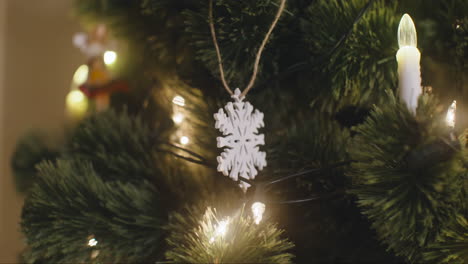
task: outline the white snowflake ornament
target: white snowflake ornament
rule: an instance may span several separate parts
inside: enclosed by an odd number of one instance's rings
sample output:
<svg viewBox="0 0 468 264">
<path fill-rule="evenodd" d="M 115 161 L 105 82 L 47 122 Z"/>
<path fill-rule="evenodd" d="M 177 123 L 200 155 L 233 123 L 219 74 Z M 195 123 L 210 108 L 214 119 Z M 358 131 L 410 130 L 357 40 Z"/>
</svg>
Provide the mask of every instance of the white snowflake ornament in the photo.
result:
<svg viewBox="0 0 468 264">
<path fill-rule="evenodd" d="M 225 150 L 217 157 L 218 165 L 217 170 L 237 182 L 240 177 L 253 180 L 257 174 L 257 169 L 261 170 L 267 165 L 266 160 L 266 153 L 259 150 L 259 145 L 264 145 L 264 135 L 258 133 L 258 129 L 264 126 L 263 117 L 263 113 L 256 109 L 248 102 L 243 102 L 244 98 L 241 94 L 240 90 L 236 89 L 233 96 L 234 102 L 230 102 L 225 106 L 226 114 L 222 107 L 214 116 L 216 121 L 215 127 L 222 132 L 223 137 L 217 137 L 217 147 Z M 250 185 L 246 182 L 240 181 L 239 185 L 245 192 Z"/>
</svg>

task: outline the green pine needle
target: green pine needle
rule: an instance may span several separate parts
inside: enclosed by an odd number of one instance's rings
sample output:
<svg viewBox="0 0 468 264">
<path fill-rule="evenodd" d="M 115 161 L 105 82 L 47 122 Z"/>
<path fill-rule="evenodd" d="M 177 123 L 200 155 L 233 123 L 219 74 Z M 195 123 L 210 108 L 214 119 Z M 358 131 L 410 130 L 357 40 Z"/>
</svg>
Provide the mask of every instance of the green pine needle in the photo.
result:
<svg viewBox="0 0 468 264">
<path fill-rule="evenodd" d="M 68 141 L 66 151 L 64 157 L 87 161 L 91 162 L 95 170 L 107 179 L 139 182 L 144 179 L 148 180 L 152 179 L 155 169 L 154 152 L 157 136 L 157 132 L 151 131 L 148 125 L 144 124 L 143 120 L 139 117 L 134 117 L 124 113 L 119 114 L 112 110 L 105 112 L 96 114 L 89 117 L 80 123 L 77 128 L 73 130 Z"/>
<path fill-rule="evenodd" d="M 45 261 L 49 263 L 77 263 L 90 262 L 91 250 L 99 250 L 98 260 L 105 262 L 121 262 L 134 263 L 158 259 L 158 249 L 163 242 L 164 232 L 162 228 L 167 214 L 157 192 L 150 183 L 143 181 L 136 185 L 119 182 L 105 182 L 88 162 L 61 160 L 54 164 L 45 162 L 40 165 L 38 179 L 25 202 L 22 214 L 22 230 L 26 237 L 29 247 L 26 254 L 28 261 L 32 263 L 38 260 Z M 98 242 L 97 246 L 92 248 L 87 245 L 89 237 L 94 237 Z"/>
<path fill-rule="evenodd" d="M 465 167 L 466 159 L 463 150 L 455 154 L 447 160 L 435 162 L 426 162 L 423 168 L 411 169 L 408 158 L 408 154 L 422 149 L 439 138 L 448 135 L 448 129 L 440 113 L 436 111 L 437 103 L 432 96 L 424 95 L 420 97 L 416 117 L 398 100 L 389 92 L 387 98 L 387 104 L 376 106 L 366 121 L 354 130 L 358 133 L 348 150 L 352 159 L 356 161 L 353 165 L 353 170 L 351 174 L 353 178 L 353 192 L 358 198 L 358 205 L 362 208 L 362 212 L 372 221 L 372 226 L 377 232 L 381 240 L 399 256 L 405 256 L 411 263 L 421 263 L 423 259 L 422 252 L 431 243 L 435 242 L 442 231 L 460 211 L 463 205 L 462 198 L 465 192 L 464 185 L 467 174 Z"/>
</svg>

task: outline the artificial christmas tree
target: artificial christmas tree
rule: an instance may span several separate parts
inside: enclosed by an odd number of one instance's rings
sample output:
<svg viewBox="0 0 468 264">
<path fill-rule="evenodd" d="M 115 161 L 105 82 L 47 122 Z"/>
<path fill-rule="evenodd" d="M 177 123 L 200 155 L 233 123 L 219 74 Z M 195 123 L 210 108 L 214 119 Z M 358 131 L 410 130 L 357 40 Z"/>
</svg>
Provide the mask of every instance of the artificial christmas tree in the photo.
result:
<svg viewBox="0 0 468 264">
<path fill-rule="evenodd" d="M 396 1 L 374 0 L 287 0 L 283 11 L 283 1 L 269 0 L 248 1 L 150 0 L 76 0 L 76 15 L 88 25 L 104 24 L 125 49 L 120 55 L 115 76 L 128 81 L 131 88 L 128 94 L 110 97 L 110 110 L 97 113 L 89 111 L 86 118 L 70 127 L 61 141 L 44 143 L 41 137 L 29 137 L 19 145 L 13 161 L 18 183 L 27 194 L 21 224 L 28 246 L 22 257 L 28 263 L 168 263 L 468 263 L 467 186 L 465 120 L 467 103 L 465 81 L 468 46 L 468 3 L 463 0 Z M 233 181 L 218 172 L 217 128 L 233 126 L 222 131 L 232 142 L 218 146 L 249 148 L 234 155 L 223 172 L 238 169 L 251 149 L 258 151 L 255 174 L 232 175 Z M 231 87 L 249 87 L 248 101 L 263 113 L 226 108 L 228 115 L 222 110 L 229 98 L 224 88 L 227 83 Z M 446 123 L 446 111 L 457 98 L 457 114 L 452 107 Z M 400 18 L 405 12 L 412 15 L 415 27 L 405 15 L 398 32 Z M 421 94 L 423 86 L 432 86 L 433 94 Z M 243 94 L 238 93 L 236 104 L 243 104 Z"/>
</svg>

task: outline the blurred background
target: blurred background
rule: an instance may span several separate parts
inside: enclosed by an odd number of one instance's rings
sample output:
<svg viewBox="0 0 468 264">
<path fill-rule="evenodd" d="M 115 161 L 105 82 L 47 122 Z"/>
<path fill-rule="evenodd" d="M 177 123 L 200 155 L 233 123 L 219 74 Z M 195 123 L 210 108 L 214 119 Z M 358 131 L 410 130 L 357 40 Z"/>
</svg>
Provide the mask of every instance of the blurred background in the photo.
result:
<svg viewBox="0 0 468 264">
<path fill-rule="evenodd" d="M 68 92 L 73 74 L 77 67 L 84 62 L 83 55 L 72 44 L 73 34 L 81 30 L 71 14 L 72 0 L 0 0 L 0 162 L 0 263 L 16 263 L 19 252 L 25 245 L 19 229 L 20 216 L 23 197 L 16 192 L 11 174 L 10 159 L 18 138 L 32 128 L 38 128 L 47 131 L 57 131 L 63 127 L 65 116 L 65 97 Z"/>
</svg>

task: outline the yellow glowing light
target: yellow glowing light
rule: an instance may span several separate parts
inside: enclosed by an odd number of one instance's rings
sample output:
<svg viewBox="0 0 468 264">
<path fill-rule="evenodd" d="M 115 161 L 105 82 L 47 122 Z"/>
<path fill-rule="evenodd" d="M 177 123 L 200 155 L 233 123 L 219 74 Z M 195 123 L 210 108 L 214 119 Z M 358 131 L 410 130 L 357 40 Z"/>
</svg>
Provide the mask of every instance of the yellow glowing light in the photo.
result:
<svg viewBox="0 0 468 264">
<path fill-rule="evenodd" d="M 400 48 L 407 46 L 417 47 L 417 35 L 416 31 L 415 26 L 411 18 L 408 14 L 404 14 L 400 21 L 400 23 L 398 29 L 398 43 Z"/>
<path fill-rule="evenodd" d="M 176 113 L 178 114 L 174 114 L 173 117 L 173 121 L 177 124 L 183 123 L 182 122 L 184 119 L 184 115 L 180 113 Z"/>
<path fill-rule="evenodd" d="M 182 136 L 180 139 L 180 143 L 183 145 L 185 145 L 189 143 L 189 138 L 185 136 Z"/>
<path fill-rule="evenodd" d="M 258 202 L 254 202 L 256 203 L 253 203 L 251 208 L 252 210 L 253 215 L 255 223 L 258 225 L 261 221 L 263 217 L 263 215 L 265 211 L 265 207 L 266 207 L 264 203 Z"/>
<path fill-rule="evenodd" d="M 71 90 L 66 97 L 66 108 L 69 114 L 79 117 L 84 115 L 86 112 L 88 108 L 88 100 L 83 93 L 79 90 Z"/>
<path fill-rule="evenodd" d="M 210 242 L 211 243 L 213 243 L 217 237 L 219 237 L 223 238 L 227 232 L 228 227 L 229 223 L 229 219 L 225 219 L 221 221 L 220 221 L 215 228 L 215 231 L 213 237 L 211 237 Z"/>
<path fill-rule="evenodd" d="M 117 53 L 113 51 L 106 51 L 103 56 L 104 62 L 106 65 L 110 65 L 114 64 L 117 59 Z"/>
<path fill-rule="evenodd" d="M 88 78 L 89 69 L 87 65 L 81 65 L 75 72 L 73 76 L 73 84 L 76 86 L 78 86 L 86 82 Z"/>
<path fill-rule="evenodd" d="M 185 99 L 181 96 L 178 95 L 174 97 L 172 101 L 175 104 L 181 106 L 185 106 Z"/>
<path fill-rule="evenodd" d="M 91 238 L 90 240 L 89 238 L 88 245 L 88 246 L 93 247 L 97 245 L 98 243 L 98 242 L 95 238 Z"/>
<path fill-rule="evenodd" d="M 454 128 L 455 126 L 455 122 L 456 104 L 456 100 L 454 100 L 448 109 L 446 117 L 446 122 L 449 127 Z"/>
</svg>

